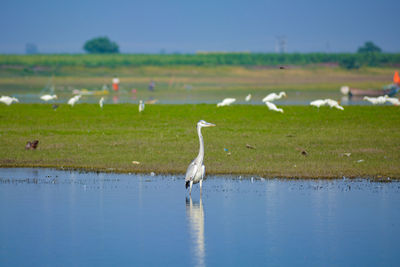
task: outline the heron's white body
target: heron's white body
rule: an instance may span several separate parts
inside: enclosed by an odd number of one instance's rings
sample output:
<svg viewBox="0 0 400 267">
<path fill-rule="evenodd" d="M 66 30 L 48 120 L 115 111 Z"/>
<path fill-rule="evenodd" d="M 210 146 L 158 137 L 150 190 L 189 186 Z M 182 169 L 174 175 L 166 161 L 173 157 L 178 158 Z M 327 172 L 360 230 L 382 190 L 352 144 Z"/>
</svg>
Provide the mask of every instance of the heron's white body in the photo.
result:
<svg viewBox="0 0 400 267">
<path fill-rule="evenodd" d="M 81 95 L 77 95 L 73 97 L 68 100 L 68 104 L 72 106 L 74 106 L 79 99 L 80 99 Z"/>
<path fill-rule="evenodd" d="M 252 96 L 251 94 L 248 94 L 245 99 L 246 102 L 250 101 Z"/>
<path fill-rule="evenodd" d="M 272 93 L 268 95 L 262 99 L 262 102 L 270 102 L 283 98 L 281 97 L 286 97 L 286 93 L 282 91 L 278 94 L 274 93 Z"/>
<path fill-rule="evenodd" d="M 326 100 L 318 99 L 319 100 L 315 100 L 311 102 L 310 101 L 310 105 L 314 106 L 318 108 L 325 105 L 326 104 Z"/>
<path fill-rule="evenodd" d="M 199 138 L 200 147 L 198 156 L 190 163 L 187 169 L 185 177 L 185 181 L 186 187 L 190 186 L 190 195 L 191 193 L 192 185 L 198 183 L 200 183 L 200 193 L 201 195 L 202 186 L 202 182 L 204 178 L 205 174 L 205 167 L 203 163 L 204 157 L 204 144 L 202 135 L 201 130 L 202 127 L 207 127 L 216 126 L 213 124 L 209 123 L 202 120 L 200 120 L 197 124 L 197 130 Z"/>
<path fill-rule="evenodd" d="M 144 111 L 145 107 L 145 103 L 141 100 L 139 102 L 139 108 L 138 106 L 139 112 L 140 112 Z"/>
<path fill-rule="evenodd" d="M 17 102 L 18 104 L 19 100 L 17 98 L 13 97 L 5 96 L 1 96 L 0 98 L 0 102 L 1 102 L 7 105 L 11 105 L 13 102 Z"/>
<path fill-rule="evenodd" d="M 104 97 L 101 97 L 100 101 L 99 99 L 99 104 L 100 108 L 103 108 L 104 102 Z"/>
<path fill-rule="evenodd" d="M 274 103 L 270 102 L 268 102 L 268 101 L 264 103 L 267 105 L 268 109 L 274 111 L 284 113 L 283 109 L 281 108 L 277 108 L 277 107 Z"/>
<path fill-rule="evenodd" d="M 226 106 L 228 106 L 237 100 L 234 98 L 226 98 L 224 99 L 223 100 L 223 101 L 217 104 L 217 107 Z"/>
<path fill-rule="evenodd" d="M 47 94 L 42 96 L 39 98 L 47 102 L 48 101 L 55 99 L 57 99 L 57 95 L 51 95 Z"/>
<path fill-rule="evenodd" d="M 388 97 L 386 94 L 385 96 L 373 97 L 364 96 L 363 100 L 364 100 L 368 101 L 374 105 L 379 104 L 384 104 L 386 101 Z"/>
</svg>

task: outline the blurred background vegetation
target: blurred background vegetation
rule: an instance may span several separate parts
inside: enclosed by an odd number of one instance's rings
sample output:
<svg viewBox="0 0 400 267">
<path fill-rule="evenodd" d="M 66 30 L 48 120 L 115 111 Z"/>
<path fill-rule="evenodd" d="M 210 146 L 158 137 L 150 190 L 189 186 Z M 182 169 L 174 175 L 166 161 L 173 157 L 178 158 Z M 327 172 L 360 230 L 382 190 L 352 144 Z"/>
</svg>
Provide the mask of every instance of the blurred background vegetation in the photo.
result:
<svg viewBox="0 0 400 267">
<path fill-rule="evenodd" d="M 36 67 L 34 66 L 53 67 L 73 66 L 96 67 L 146 66 L 173 66 L 182 65 L 205 66 L 270 66 L 297 65 L 301 66 L 314 64 L 333 65 L 338 65 L 347 69 L 355 69 L 363 66 L 384 67 L 396 67 L 400 65 L 400 54 L 373 52 L 367 53 L 289 53 L 285 54 L 269 53 L 209 53 L 187 54 L 58 54 L 12 55 L 0 55 L 0 66 L 6 67 L 11 66 Z"/>
</svg>

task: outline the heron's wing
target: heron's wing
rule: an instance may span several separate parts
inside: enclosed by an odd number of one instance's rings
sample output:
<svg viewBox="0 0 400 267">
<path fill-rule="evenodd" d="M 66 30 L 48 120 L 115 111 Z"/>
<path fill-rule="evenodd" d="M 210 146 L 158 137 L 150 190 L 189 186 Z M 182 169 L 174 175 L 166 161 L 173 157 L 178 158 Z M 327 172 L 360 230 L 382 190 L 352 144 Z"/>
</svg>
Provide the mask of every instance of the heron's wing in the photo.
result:
<svg viewBox="0 0 400 267">
<path fill-rule="evenodd" d="M 205 176 L 205 167 L 206 166 L 202 165 L 202 169 L 201 176 L 203 180 Z"/>
<path fill-rule="evenodd" d="M 185 181 L 191 181 L 197 172 L 199 167 L 198 162 L 197 164 L 194 160 L 193 162 L 191 162 L 187 169 L 186 174 Z"/>
</svg>

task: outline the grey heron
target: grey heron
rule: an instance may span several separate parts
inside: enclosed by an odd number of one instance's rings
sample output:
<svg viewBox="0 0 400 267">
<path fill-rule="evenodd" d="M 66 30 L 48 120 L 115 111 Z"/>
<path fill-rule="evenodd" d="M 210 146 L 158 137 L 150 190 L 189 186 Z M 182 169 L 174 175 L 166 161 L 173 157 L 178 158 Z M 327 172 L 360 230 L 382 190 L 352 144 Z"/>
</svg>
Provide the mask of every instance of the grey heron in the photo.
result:
<svg viewBox="0 0 400 267">
<path fill-rule="evenodd" d="M 203 120 L 200 120 L 197 124 L 197 131 L 199 139 L 200 146 L 199 149 L 199 153 L 197 157 L 190 163 L 187 169 L 185 179 L 185 186 L 186 188 L 190 187 L 190 191 L 189 193 L 191 196 L 192 185 L 198 183 L 200 183 L 200 195 L 202 191 L 202 182 L 205 175 L 205 167 L 203 163 L 204 155 L 204 146 L 203 137 L 201 132 L 201 128 L 204 127 L 211 127 L 215 126 L 215 124 L 209 123 Z"/>
</svg>

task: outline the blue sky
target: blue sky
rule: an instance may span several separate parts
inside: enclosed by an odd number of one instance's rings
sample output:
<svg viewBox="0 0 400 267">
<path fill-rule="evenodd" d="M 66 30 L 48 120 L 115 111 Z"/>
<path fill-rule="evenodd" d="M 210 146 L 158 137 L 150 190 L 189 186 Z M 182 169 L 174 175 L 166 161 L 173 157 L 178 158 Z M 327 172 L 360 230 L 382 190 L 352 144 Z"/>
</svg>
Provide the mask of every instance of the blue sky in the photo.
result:
<svg viewBox="0 0 400 267">
<path fill-rule="evenodd" d="M 276 36 L 285 36 L 287 44 L 286 52 L 353 52 L 366 41 L 372 41 L 387 52 L 400 52 L 399 2 L 386 0 L 381 1 L 323 0 L 297 1 L 293 0 L 279 1 L 237 1 L 233 0 L 171 1 L 154 0 L 144 1 L 82 1 L 72 0 L 68 1 L 44 0 L 33 1 L 29 0 L 3 0 L 0 4 L 0 53 L 24 53 L 26 43 L 35 43 L 41 53 L 83 53 L 82 47 L 85 41 L 94 37 L 105 36 L 118 43 L 122 53 L 158 53 L 163 50 L 167 53 L 192 53 L 198 51 L 231 51 L 276 52 Z"/>
</svg>

